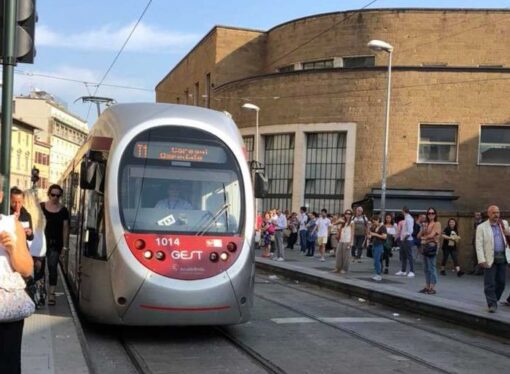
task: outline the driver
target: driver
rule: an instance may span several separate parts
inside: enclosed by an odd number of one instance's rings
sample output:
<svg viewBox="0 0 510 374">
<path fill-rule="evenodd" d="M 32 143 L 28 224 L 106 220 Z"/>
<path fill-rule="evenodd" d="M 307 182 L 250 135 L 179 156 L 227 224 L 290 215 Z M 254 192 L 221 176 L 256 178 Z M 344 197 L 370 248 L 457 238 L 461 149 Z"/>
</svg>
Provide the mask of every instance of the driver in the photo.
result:
<svg viewBox="0 0 510 374">
<path fill-rule="evenodd" d="M 165 209 L 176 209 L 189 210 L 193 209 L 193 208 L 190 202 L 184 199 L 179 196 L 180 193 L 178 188 L 174 184 L 170 184 L 167 189 L 168 197 L 159 201 L 154 208 Z"/>
</svg>

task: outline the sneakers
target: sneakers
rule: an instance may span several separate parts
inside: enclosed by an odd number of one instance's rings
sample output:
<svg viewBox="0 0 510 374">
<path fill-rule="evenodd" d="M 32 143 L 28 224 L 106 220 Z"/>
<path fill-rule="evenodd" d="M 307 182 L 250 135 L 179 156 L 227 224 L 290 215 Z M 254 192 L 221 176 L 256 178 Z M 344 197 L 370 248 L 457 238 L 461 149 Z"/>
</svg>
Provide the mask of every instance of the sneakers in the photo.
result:
<svg viewBox="0 0 510 374">
<path fill-rule="evenodd" d="M 497 311 L 497 307 L 496 305 L 492 305 L 488 307 L 488 312 L 491 313 L 495 313 Z"/>
<path fill-rule="evenodd" d="M 414 272 L 409 272 L 407 275 L 408 278 L 412 278 L 416 276 L 415 275 Z"/>
<path fill-rule="evenodd" d="M 462 277 L 464 274 L 465 273 L 461 270 L 460 269 L 457 273 L 458 278 L 459 277 Z"/>
<path fill-rule="evenodd" d="M 406 276 L 407 274 L 407 273 L 402 271 L 398 271 L 398 272 L 394 274 L 397 276 Z"/>
<path fill-rule="evenodd" d="M 385 268 L 383 272 L 384 274 L 388 274 L 389 272 L 388 268 Z"/>
<path fill-rule="evenodd" d="M 372 280 L 377 281 L 381 281 L 382 279 L 383 278 L 379 275 L 374 275 L 372 278 Z"/>
<path fill-rule="evenodd" d="M 275 260 L 277 261 L 281 261 L 279 262 L 284 261 L 285 261 L 283 257 L 279 257 Z"/>
<path fill-rule="evenodd" d="M 342 274 L 346 274 L 347 272 L 344 270 L 340 270 L 341 275 Z M 510 303 L 509 304 L 510 306 Z"/>
<path fill-rule="evenodd" d="M 325 262 L 325 258 L 323 257 L 321 257 L 320 260 L 321 262 Z"/>
</svg>

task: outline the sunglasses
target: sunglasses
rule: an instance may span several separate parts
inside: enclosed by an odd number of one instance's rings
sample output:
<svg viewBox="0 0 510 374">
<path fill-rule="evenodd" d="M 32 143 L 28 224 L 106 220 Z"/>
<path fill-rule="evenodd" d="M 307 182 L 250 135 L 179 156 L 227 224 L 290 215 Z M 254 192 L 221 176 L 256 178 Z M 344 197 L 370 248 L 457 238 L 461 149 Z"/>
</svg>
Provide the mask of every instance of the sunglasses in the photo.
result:
<svg viewBox="0 0 510 374">
<path fill-rule="evenodd" d="M 436 213 L 434 212 L 427 212 L 428 215 L 436 215 Z"/>
<path fill-rule="evenodd" d="M 58 194 L 50 193 L 50 196 L 55 197 L 61 197 L 61 194 Z"/>
<path fill-rule="evenodd" d="M 346 212 L 343 214 L 348 215 L 352 215 L 352 212 Z"/>
</svg>

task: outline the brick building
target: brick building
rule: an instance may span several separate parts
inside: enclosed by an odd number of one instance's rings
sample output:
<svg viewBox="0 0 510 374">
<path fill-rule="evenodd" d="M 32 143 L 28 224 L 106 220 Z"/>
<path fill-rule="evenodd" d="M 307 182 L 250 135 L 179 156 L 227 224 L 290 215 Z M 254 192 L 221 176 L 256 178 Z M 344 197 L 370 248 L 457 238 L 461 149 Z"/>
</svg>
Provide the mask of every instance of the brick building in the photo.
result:
<svg viewBox="0 0 510 374">
<path fill-rule="evenodd" d="M 510 207 L 510 198 L 504 191 L 510 180 L 510 46 L 505 40 L 510 31 L 509 10 L 440 9 L 374 9 L 316 15 L 288 22 L 265 31 L 216 26 L 168 73 L 156 87 L 156 101 L 205 106 L 231 113 L 245 139 L 247 147 L 253 157 L 255 113 L 240 109 L 243 103 L 250 102 L 260 107 L 260 124 L 259 153 L 270 181 L 270 196 L 264 200 L 263 208 L 274 206 L 296 210 L 303 204 L 315 209 L 325 207 L 338 212 L 357 201 L 371 201 L 377 209 L 381 176 L 388 55 L 368 50 L 367 42 L 373 39 L 383 40 L 394 46 L 388 165 L 388 209 L 399 209 L 405 203 L 419 211 L 432 204 L 449 215 L 466 216 L 494 202 L 507 211 Z M 468 221 L 464 220 L 465 232 L 470 230 Z"/>
</svg>

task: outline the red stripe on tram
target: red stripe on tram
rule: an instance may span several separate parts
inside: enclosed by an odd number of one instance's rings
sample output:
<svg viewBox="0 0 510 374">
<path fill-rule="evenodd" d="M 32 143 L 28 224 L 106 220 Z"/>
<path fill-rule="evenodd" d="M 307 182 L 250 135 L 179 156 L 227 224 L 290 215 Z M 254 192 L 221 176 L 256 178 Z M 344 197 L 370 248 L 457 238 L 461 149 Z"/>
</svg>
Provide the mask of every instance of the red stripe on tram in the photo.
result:
<svg viewBox="0 0 510 374">
<path fill-rule="evenodd" d="M 216 311 L 230 309 L 230 306 L 226 305 L 225 306 L 207 307 L 167 307 L 142 304 L 139 306 L 144 309 L 164 311 L 185 312 L 199 312 Z"/>
</svg>

